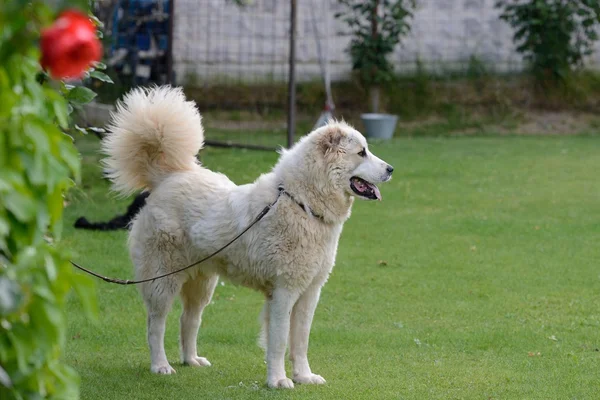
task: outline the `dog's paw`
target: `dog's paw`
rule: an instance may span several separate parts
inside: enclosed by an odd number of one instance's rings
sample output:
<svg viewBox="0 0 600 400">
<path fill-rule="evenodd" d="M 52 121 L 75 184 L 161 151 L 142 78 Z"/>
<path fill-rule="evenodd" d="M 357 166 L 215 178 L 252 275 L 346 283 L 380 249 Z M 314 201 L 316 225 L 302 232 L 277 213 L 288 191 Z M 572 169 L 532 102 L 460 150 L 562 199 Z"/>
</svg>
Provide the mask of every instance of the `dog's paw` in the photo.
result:
<svg viewBox="0 0 600 400">
<path fill-rule="evenodd" d="M 195 357 L 184 360 L 184 364 L 187 365 L 195 367 L 200 367 L 211 366 L 211 364 L 206 358 L 197 356 Z"/>
<path fill-rule="evenodd" d="M 164 364 L 153 366 L 151 366 L 151 372 L 158 374 L 165 375 L 175 374 L 176 373 L 175 369 L 174 369 L 167 363 L 168 364 Z"/>
<path fill-rule="evenodd" d="M 294 376 L 293 381 L 297 383 L 304 384 L 314 384 L 318 385 L 325 384 L 326 380 L 321 376 L 316 374 L 309 374 L 311 375 L 298 376 Z"/>
<path fill-rule="evenodd" d="M 294 388 L 294 384 L 291 379 L 287 378 L 282 378 L 284 379 L 276 379 L 267 383 L 270 388 L 283 389 L 292 389 Z"/>
</svg>

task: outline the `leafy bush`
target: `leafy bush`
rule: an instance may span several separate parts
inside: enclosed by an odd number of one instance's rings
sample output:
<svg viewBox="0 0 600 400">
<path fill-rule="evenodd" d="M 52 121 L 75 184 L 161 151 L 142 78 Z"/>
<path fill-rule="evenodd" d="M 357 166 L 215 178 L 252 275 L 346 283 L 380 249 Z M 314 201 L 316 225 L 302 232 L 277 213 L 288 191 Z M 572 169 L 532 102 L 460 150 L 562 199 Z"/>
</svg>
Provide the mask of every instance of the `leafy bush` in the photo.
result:
<svg viewBox="0 0 600 400">
<path fill-rule="evenodd" d="M 78 397 L 78 378 L 73 370 L 59 360 L 65 341 L 65 301 L 70 290 L 74 289 L 91 316 L 96 306 L 91 279 L 74 272 L 68 261 L 68 254 L 53 245 L 61 236 L 63 195 L 80 177 L 80 158 L 69 133 L 86 130 L 74 125 L 70 113 L 95 97 L 94 92 L 82 86 L 75 86 L 52 80 L 40 68 L 41 55 L 37 45 L 41 29 L 51 24 L 59 9 L 52 5 L 60 2 L 62 7 L 71 6 L 87 9 L 88 0 L 49 2 L 38 0 L 10 0 L 0 7 L 0 109 L 0 399 L 35 399 L 44 398 L 67 399 Z M 98 70 L 104 65 L 98 64 L 96 68 L 86 72 L 86 76 L 111 81 Z"/>
<path fill-rule="evenodd" d="M 377 86 L 391 81 L 394 77 L 392 64 L 387 58 L 394 50 L 396 45 L 400 43 L 402 37 L 408 34 L 410 30 L 409 20 L 412 16 L 415 5 L 415 0 L 338 0 L 344 7 L 344 11 L 336 14 L 336 18 L 340 19 L 346 23 L 352 32 L 352 39 L 348 49 L 352 63 L 352 69 L 358 72 L 361 80 L 366 86 Z M 378 111 L 378 98 L 372 100 L 374 112 Z"/>
<path fill-rule="evenodd" d="M 593 42 L 598 40 L 597 26 L 600 21 L 600 2 L 595 0 L 501 0 L 496 2 L 496 7 L 501 8 L 502 12 L 500 18 L 510 24 L 515 30 L 513 39 L 517 45 L 517 51 L 523 55 L 536 79 L 540 83 L 544 84 L 564 81 L 572 70 L 582 66 L 585 56 L 591 55 Z"/>
</svg>

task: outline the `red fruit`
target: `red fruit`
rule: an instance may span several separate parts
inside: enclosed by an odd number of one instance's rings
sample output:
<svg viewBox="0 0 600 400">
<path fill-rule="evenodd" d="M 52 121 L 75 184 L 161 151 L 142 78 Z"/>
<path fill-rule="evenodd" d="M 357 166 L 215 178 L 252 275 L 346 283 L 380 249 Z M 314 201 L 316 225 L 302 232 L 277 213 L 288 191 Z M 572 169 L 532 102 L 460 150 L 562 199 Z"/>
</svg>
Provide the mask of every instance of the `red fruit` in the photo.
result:
<svg viewBox="0 0 600 400">
<path fill-rule="evenodd" d="M 102 54 L 102 46 L 96 35 L 96 28 L 93 23 L 86 15 L 74 10 L 67 10 L 60 14 L 56 21 L 47 29 L 42 30 L 40 45 L 42 54 L 41 63 L 42 67 L 49 72 L 52 77 L 57 79 L 80 78 L 93 62 L 100 61 Z"/>
</svg>

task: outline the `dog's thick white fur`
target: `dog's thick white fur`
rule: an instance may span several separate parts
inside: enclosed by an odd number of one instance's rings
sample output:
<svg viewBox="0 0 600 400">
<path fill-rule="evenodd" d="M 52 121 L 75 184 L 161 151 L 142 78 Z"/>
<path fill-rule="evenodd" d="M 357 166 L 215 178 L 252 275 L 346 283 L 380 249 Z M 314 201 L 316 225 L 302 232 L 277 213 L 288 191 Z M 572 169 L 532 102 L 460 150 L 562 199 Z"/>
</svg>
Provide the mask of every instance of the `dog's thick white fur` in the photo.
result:
<svg viewBox="0 0 600 400">
<path fill-rule="evenodd" d="M 265 206 L 276 200 L 280 186 L 285 190 L 269 213 L 237 241 L 213 259 L 186 271 L 141 285 L 141 292 L 148 312 L 147 332 L 151 358 L 151 371 L 161 374 L 175 373 L 167 359 L 164 348 L 165 321 L 175 297 L 180 294 L 183 304 L 183 312 L 180 319 L 180 340 L 183 363 L 194 366 L 208 366 L 210 361 L 197 355 L 196 342 L 203 309 L 210 302 L 219 276 L 262 292 L 266 298 L 263 310 L 263 338 L 266 345 L 267 385 L 276 388 L 293 388 L 293 382 L 321 384 L 326 380 L 312 372 L 307 357 L 310 328 L 321 289 L 333 268 L 339 239 L 344 221 L 349 217 L 354 197 L 381 198 L 375 184 L 391 179 L 392 167 L 369 152 L 364 137 L 346 123 L 333 121 L 302 138 L 292 149 L 284 151 L 272 171 L 259 177 L 254 183 L 238 186 L 222 174 L 213 172 L 201 166 L 195 157 L 203 144 L 201 118 L 194 104 L 187 101 L 180 89 L 167 86 L 148 89 L 134 89 L 117 106 L 109 133 L 103 142 L 103 152 L 109 156 L 103 161 L 115 188 L 124 194 L 142 189 L 152 191 L 132 225 L 129 240 L 130 253 L 138 279 L 146 279 L 181 268 L 202 258 L 222 247 L 249 225 Z M 287 378 L 284 361 L 289 338 L 289 356 L 293 364 L 293 381 Z"/>
</svg>

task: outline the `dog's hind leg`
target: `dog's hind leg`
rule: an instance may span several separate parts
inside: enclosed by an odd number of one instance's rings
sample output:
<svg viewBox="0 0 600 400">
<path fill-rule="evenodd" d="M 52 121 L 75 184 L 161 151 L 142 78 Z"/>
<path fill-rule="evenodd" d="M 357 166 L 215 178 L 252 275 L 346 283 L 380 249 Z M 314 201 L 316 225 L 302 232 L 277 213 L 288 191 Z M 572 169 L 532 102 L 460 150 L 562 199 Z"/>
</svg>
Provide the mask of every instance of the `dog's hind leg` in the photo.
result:
<svg viewBox="0 0 600 400">
<path fill-rule="evenodd" d="M 185 364 L 198 367 L 203 366 L 211 366 L 210 362 L 206 358 L 197 356 L 197 337 L 202 317 L 202 313 L 204 309 L 210 302 L 218 281 L 218 275 L 207 276 L 199 274 L 196 278 L 188 281 L 183 286 L 181 292 L 181 296 L 183 304 L 183 311 L 180 320 L 180 339 L 182 362 Z"/>
<path fill-rule="evenodd" d="M 259 347 L 265 351 L 265 362 L 266 360 L 266 356 L 268 337 L 269 315 L 269 299 L 267 298 L 264 304 L 259 317 L 259 321 L 261 324 L 261 330 L 258 339 L 257 343 Z"/>
<path fill-rule="evenodd" d="M 170 277 L 143 284 L 142 291 L 148 312 L 147 325 L 148 342 L 150 350 L 151 360 L 151 371 L 160 374 L 171 374 L 176 372 L 170 365 L 167 359 L 164 346 L 164 339 L 167 315 L 172 305 L 175 295 L 179 291 L 180 285 L 177 280 Z"/>
<path fill-rule="evenodd" d="M 325 379 L 319 375 L 313 374 L 309 365 L 307 354 L 308 350 L 309 337 L 314 314 L 320 295 L 321 285 L 317 284 L 313 284 L 302 294 L 292 310 L 290 332 L 290 356 L 293 366 L 293 378 L 294 382 L 305 384 L 322 384 L 326 383 Z"/>
</svg>

